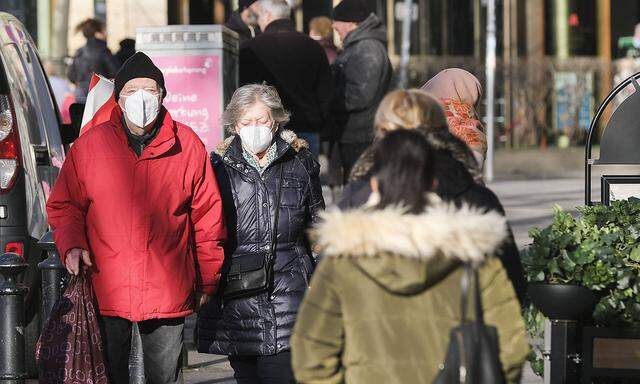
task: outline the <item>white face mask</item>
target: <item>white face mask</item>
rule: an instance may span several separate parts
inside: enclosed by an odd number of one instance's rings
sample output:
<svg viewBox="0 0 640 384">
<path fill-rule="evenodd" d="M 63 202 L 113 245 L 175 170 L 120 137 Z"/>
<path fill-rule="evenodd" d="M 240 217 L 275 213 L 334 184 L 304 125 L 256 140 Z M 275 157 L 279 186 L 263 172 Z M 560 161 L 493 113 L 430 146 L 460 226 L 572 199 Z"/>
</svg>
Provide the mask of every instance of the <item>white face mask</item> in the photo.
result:
<svg viewBox="0 0 640 384">
<path fill-rule="evenodd" d="M 266 150 L 272 142 L 273 134 L 271 127 L 263 125 L 250 125 L 252 126 L 247 126 L 240 129 L 239 134 L 243 147 L 253 154 L 257 154 Z"/>
<path fill-rule="evenodd" d="M 150 93 L 141 89 L 126 97 L 124 105 L 124 113 L 129 121 L 139 127 L 143 128 L 145 127 L 155 120 L 159 113 L 160 107 L 158 96 Z"/>
</svg>

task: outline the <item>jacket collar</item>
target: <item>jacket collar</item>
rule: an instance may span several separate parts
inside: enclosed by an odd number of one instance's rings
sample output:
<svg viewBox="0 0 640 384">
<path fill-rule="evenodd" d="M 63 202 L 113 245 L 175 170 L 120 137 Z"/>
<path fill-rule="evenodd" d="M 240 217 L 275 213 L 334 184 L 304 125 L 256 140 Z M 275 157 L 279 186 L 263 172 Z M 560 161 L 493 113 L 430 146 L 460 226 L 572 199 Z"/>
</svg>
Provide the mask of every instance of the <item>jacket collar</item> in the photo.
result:
<svg viewBox="0 0 640 384">
<path fill-rule="evenodd" d="M 169 113 L 164 106 L 162 106 L 159 115 L 159 119 L 162 119 L 162 123 L 157 134 L 147 146 L 143 152 L 139 159 L 144 159 L 158 157 L 169 151 L 176 144 L 176 130 L 175 123 Z M 128 147 L 128 138 L 122 126 L 122 112 L 120 107 L 115 107 L 112 112 L 110 120 L 116 127 L 116 133 Z"/>
<path fill-rule="evenodd" d="M 450 259 L 480 264 L 491 254 L 497 250 L 507 235 L 507 226 L 505 218 L 493 211 L 485 213 L 478 209 L 465 206 L 458 208 L 451 204 L 439 203 L 428 208 L 424 213 L 416 215 L 406 214 L 400 208 L 387 208 L 380 210 L 373 210 L 365 208 L 348 211 L 331 210 L 322 214 L 323 221 L 312 233 L 324 256 L 335 257 L 369 258 L 384 255 L 391 255 L 410 259 L 427 260 L 440 256 Z"/>
<path fill-rule="evenodd" d="M 265 29 L 264 33 L 272 33 L 287 32 L 291 32 L 295 31 L 292 22 L 288 19 L 279 19 L 271 22 Z"/>
</svg>

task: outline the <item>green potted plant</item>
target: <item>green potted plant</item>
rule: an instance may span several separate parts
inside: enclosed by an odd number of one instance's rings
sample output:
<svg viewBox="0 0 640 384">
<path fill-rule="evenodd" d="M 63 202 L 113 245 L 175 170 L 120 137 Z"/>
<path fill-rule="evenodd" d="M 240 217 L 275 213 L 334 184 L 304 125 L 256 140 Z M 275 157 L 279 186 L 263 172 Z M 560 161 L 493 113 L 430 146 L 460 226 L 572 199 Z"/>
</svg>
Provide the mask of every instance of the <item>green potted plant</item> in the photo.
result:
<svg viewBox="0 0 640 384">
<path fill-rule="evenodd" d="M 552 285 L 557 284 L 579 286 L 576 290 L 586 288 L 594 293 L 595 305 L 593 312 L 593 323 L 598 326 L 612 326 L 637 327 L 640 323 L 640 200 L 633 198 L 626 201 L 614 201 L 610 206 L 598 205 L 578 208 L 577 218 L 556 206 L 552 224 L 544 229 L 533 228 L 529 233 L 533 243 L 523 252 L 522 259 L 529 281 L 534 287 L 531 291 L 535 297 L 536 284 Z M 544 316 L 539 306 L 530 305 L 524 312 L 525 320 L 533 342 L 532 365 L 537 374 L 542 374 L 541 338 L 544 330 Z M 574 311 L 574 317 L 585 317 L 578 311 Z M 549 308 L 542 308 L 547 312 Z"/>
</svg>

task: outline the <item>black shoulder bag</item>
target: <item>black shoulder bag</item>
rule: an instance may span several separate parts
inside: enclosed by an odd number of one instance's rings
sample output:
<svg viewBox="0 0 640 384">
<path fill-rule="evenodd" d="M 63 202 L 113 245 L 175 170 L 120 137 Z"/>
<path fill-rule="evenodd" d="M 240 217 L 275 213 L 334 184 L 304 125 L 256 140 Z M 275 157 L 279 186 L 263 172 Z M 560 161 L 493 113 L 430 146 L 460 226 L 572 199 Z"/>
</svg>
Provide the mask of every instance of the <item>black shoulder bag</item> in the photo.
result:
<svg viewBox="0 0 640 384">
<path fill-rule="evenodd" d="M 461 283 L 462 292 L 461 297 L 461 324 L 451 330 L 449 346 L 443 366 L 432 384 L 504 384 L 505 380 L 499 356 L 499 349 L 497 329 L 484 323 L 478 271 L 466 264 Z M 476 320 L 471 322 L 467 318 L 467 314 L 470 280 L 474 280 L 474 289 Z"/>
<path fill-rule="evenodd" d="M 275 205 L 274 223 L 272 231 L 272 237 L 269 251 L 234 255 L 232 257 L 229 270 L 226 276 L 223 292 L 223 300 L 229 300 L 244 297 L 253 296 L 268 291 L 273 283 L 273 273 L 278 232 L 279 212 L 280 208 L 283 179 L 283 164 L 280 165 Z"/>
</svg>

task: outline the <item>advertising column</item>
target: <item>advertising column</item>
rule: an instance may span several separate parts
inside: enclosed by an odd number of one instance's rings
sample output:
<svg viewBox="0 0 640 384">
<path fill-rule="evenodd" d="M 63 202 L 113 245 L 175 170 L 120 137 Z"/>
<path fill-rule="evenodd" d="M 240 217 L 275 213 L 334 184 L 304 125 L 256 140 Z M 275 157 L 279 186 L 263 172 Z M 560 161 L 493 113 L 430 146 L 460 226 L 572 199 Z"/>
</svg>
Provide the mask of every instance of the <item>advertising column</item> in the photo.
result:
<svg viewBox="0 0 640 384">
<path fill-rule="evenodd" d="M 237 65 L 238 45 L 237 34 L 222 26 L 216 25 L 199 26 L 187 25 L 138 28 L 137 35 L 136 49 L 147 53 L 164 74 L 167 95 L 163 103 L 174 120 L 184 123 L 193 129 L 204 143 L 209 152 L 224 138 L 224 131 L 220 121 L 222 111 L 238 84 Z"/>
</svg>

